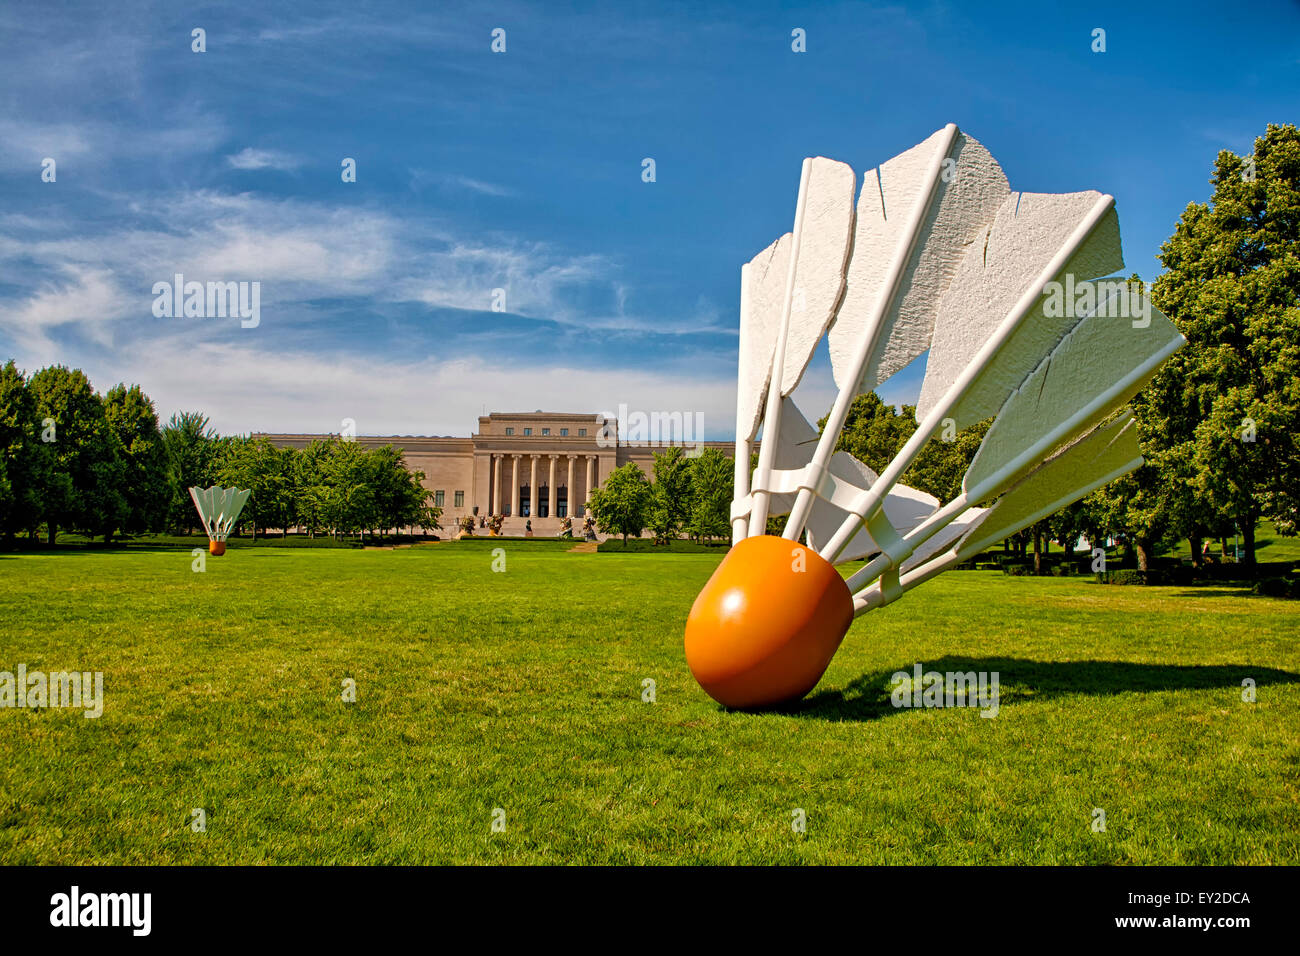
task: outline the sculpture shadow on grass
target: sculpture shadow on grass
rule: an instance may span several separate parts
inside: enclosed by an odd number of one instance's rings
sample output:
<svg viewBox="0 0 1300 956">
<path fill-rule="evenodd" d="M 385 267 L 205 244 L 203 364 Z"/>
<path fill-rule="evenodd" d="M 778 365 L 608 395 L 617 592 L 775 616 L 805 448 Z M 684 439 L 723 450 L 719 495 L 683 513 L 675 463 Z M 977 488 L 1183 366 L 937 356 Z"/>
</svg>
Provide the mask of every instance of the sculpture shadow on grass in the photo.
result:
<svg viewBox="0 0 1300 956">
<path fill-rule="evenodd" d="M 1005 657 L 948 656 L 921 662 L 923 672 L 999 673 L 999 707 L 1004 708 L 1028 701 L 1079 695 L 1102 696 L 1136 692 L 1241 688 L 1243 679 L 1252 678 L 1257 687 L 1300 683 L 1300 675 L 1276 668 L 1250 665 L 1168 665 L 1113 661 L 1083 661 L 1057 662 Z M 843 688 L 817 691 L 800 702 L 772 711 L 789 715 L 836 721 L 869 721 L 908 711 L 891 704 L 892 676 L 900 671 L 911 675 L 916 662 L 908 662 L 895 668 L 862 674 Z"/>
</svg>

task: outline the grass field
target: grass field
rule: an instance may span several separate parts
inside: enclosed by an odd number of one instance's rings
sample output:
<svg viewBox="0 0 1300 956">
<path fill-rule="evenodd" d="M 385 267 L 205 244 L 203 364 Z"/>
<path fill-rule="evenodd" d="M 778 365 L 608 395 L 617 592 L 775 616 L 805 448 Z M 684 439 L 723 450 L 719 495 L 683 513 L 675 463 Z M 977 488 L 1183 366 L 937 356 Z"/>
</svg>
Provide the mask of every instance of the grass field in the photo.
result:
<svg viewBox="0 0 1300 956">
<path fill-rule="evenodd" d="M 822 684 L 803 705 L 781 714 L 724 712 L 695 686 L 680 651 L 684 617 L 719 556 L 576 554 L 538 542 L 506 542 L 504 574 L 492 571 L 493 552 L 476 542 L 387 551 L 240 548 L 194 574 L 187 551 L 0 555 L 0 669 L 104 671 L 105 711 L 98 720 L 67 710 L 0 710 L 0 861 L 7 863 L 860 862 L 877 863 L 1300 863 L 1300 605 L 1228 588 L 1104 588 L 1085 579 L 1011 578 L 995 572 L 955 572 L 856 622 Z M 975 709 L 896 709 L 889 704 L 889 675 L 922 662 L 926 669 L 1000 672 L 1000 713 L 984 720 Z M 206 810 L 207 832 L 190 830 L 192 808 Z M 344 678 L 356 680 L 357 702 L 340 700 Z M 1243 678 L 1257 682 L 1257 702 L 1242 702 Z M 642 702 L 644 679 L 655 681 L 656 702 Z M 492 832 L 493 809 L 504 809 L 505 831 Z M 1105 810 L 1105 832 L 1093 832 L 1094 808 Z M 806 833 L 793 832 L 794 810 L 806 813 Z"/>
</svg>

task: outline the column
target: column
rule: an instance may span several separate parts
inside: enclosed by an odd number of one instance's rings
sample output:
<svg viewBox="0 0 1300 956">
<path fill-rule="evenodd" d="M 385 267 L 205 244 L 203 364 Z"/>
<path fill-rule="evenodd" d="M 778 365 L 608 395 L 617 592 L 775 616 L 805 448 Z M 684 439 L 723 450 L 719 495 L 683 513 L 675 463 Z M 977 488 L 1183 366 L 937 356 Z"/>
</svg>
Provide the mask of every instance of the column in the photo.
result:
<svg viewBox="0 0 1300 956">
<path fill-rule="evenodd" d="M 538 494 L 537 477 L 537 471 L 538 455 L 530 455 L 530 519 L 537 517 Z"/>
<path fill-rule="evenodd" d="M 519 462 L 520 455 L 517 454 L 513 456 L 513 476 L 510 499 L 511 503 L 511 508 L 510 512 L 511 516 L 518 516 L 520 508 Z"/>
<path fill-rule="evenodd" d="M 549 455 L 548 504 L 548 517 L 555 517 L 557 510 L 556 464 L 557 455 Z"/>
<path fill-rule="evenodd" d="M 596 456 L 587 456 L 586 465 L 587 465 L 586 474 L 586 496 L 583 502 L 589 502 L 593 489 L 594 491 Z"/>
<path fill-rule="evenodd" d="M 492 515 L 503 513 L 501 498 L 501 474 L 502 456 L 497 455 L 493 455 L 492 481 L 493 481 L 491 496 L 492 500 L 489 514 Z"/>
<path fill-rule="evenodd" d="M 571 519 L 575 514 L 575 501 L 573 489 L 574 467 L 574 455 L 567 455 L 566 512 Z"/>
</svg>

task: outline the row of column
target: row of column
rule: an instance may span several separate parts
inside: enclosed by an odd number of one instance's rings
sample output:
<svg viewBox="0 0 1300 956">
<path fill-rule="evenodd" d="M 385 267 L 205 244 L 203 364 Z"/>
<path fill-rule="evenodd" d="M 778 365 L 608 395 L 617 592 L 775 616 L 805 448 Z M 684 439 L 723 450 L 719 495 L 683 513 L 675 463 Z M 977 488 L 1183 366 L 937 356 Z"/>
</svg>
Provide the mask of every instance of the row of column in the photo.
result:
<svg viewBox="0 0 1300 956">
<path fill-rule="evenodd" d="M 490 507 L 493 514 L 501 514 L 501 475 L 502 465 L 506 457 L 513 459 L 511 503 L 510 515 L 517 517 L 520 513 L 519 459 L 526 456 L 521 454 L 491 455 L 492 500 Z M 571 516 L 574 510 L 573 487 L 575 460 L 580 457 L 586 461 L 586 494 L 584 498 L 584 509 L 595 486 L 597 456 L 591 455 L 571 455 L 565 455 L 568 461 L 567 483 L 568 499 L 568 511 Z M 556 462 L 560 455 L 549 454 L 548 515 L 556 517 L 557 507 Z M 541 454 L 526 455 L 530 460 L 530 516 L 536 516 L 538 509 L 537 467 Z"/>
</svg>

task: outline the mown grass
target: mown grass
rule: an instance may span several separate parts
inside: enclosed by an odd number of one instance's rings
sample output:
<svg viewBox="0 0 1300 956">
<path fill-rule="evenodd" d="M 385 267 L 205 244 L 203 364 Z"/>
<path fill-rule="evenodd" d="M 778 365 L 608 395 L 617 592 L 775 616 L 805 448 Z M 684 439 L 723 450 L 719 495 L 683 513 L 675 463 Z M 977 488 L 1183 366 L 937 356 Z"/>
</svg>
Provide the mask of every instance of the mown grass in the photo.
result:
<svg viewBox="0 0 1300 956">
<path fill-rule="evenodd" d="M 584 554 L 505 543 L 506 571 L 494 573 L 491 549 L 449 543 L 388 552 L 234 548 L 194 574 L 188 552 L 0 554 L 0 669 L 103 670 L 106 711 L 95 721 L 70 711 L 0 710 L 0 861 L 7 863 L 695 863 L 1300 863 L 1300 606 L 1231 589 L 1106 588 L 1081 579 L 1010 578 L 995 572 L 954 572 L 857 621 L 818 690 L 787 713 L 748 714 L 723 711 L 694 684 L 680 651 L 684 617 L 719 556 Z M 1002 695 L 996 719 L 972 709 L 896 710 L 888 701 L 889 675 L 920 662 L 928 669 L 999 671 Z M 206 810 L 207 832 L 190 830 L 192 808 Z M 341 701 L 343 679 L 356 679 L 357 703 Z M 1242 702 L 1242 679 L 1254 679 L 1258 700 Z M 493 808 L 505 810 L 505 831 L 492 832 Z M 1106 831 L 1093 832 L 1094 807 L 1105 810 Z M 795 809 L 806 812 L 806 833 L 791 829 Z M 655 681 L 655 703 L 642 702 L 644 680 Z"/>
</svg>

